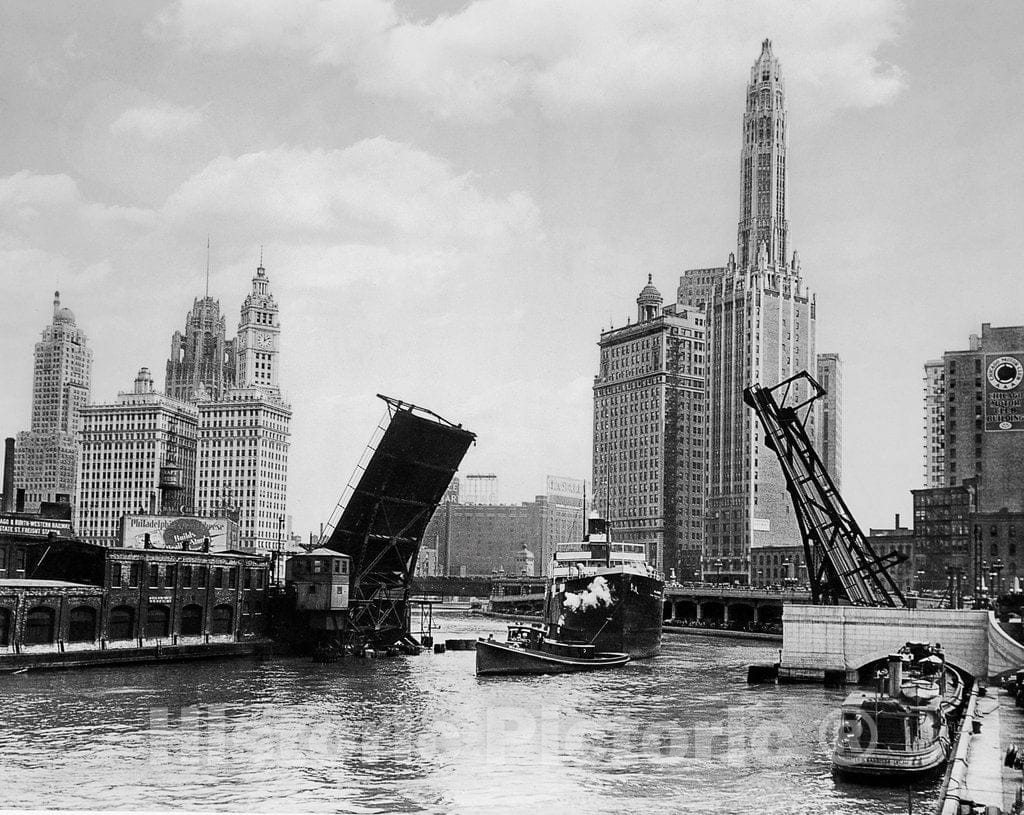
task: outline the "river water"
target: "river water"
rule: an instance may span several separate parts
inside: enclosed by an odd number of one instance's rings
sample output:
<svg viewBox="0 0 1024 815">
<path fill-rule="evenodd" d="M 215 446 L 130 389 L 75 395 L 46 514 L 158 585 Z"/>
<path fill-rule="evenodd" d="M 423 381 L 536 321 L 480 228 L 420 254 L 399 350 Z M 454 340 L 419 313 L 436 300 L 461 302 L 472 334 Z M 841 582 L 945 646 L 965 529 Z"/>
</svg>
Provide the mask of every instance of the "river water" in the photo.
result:
<svg viewBox="0 0 1024 815">
<path fill-rule="evenodd" d="M 474 677 L 472 651 L 317 665 L 303 659 L 232 660 L 0 676 L 0 808 L 265 811 L 405 812 L 409 813 L 546 812 L 884 813 L 931 812 L 937 798 L 938 783 L 908 792 L 841 784 L 832 779 L 826 749 L 829 729 L 844 692 L 815 686 L 747 687 L 745 665 L 778 659 L 775 647 L 667 633 L 663 655 L 610 672 L 554 677 Z M 503 622 L 467 616 L 437 615 L 439 638 L 504 632 Z"/>
</svg>

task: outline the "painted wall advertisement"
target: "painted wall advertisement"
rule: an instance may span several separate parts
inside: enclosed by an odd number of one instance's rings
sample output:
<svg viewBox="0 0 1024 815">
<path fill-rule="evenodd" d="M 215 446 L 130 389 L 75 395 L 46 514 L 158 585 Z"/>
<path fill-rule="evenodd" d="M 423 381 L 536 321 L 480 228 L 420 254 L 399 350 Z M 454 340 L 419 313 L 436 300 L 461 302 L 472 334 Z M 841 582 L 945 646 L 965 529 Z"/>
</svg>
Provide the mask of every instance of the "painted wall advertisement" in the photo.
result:
<svg viewBox="0 0 1024 815">
<path fill-rule="evenodd" d="M 1024 352 L 995 355 L 987 355 L 985 359 L 985 431 L 1017 431 L 1024 430 L 1024 363 Z"/>
<path fill-rule="evenodd" d="M 205 538 L 209 538 L 211 551 L 222 551 L 236 545 L 233 522 L 226 518 L 202 518 L 187 516 L 127 515 L 122 520 L 121 545 L 128 548 L 144 548 L 146 533 L 150 536 L 151 545 L 156 548 L 177 549 L 200 549 Z"/>
</svg>

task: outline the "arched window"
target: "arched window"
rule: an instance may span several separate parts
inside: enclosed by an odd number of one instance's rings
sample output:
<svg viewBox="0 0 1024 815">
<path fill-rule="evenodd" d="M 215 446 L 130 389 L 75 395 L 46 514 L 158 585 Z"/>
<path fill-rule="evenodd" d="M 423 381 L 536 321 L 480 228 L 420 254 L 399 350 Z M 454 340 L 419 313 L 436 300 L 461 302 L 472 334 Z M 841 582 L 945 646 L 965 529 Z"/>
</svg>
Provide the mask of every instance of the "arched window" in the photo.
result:
<svg viewBox="0 0 1024 815">
<path fill-rule="evenodd" d="M 109 616 L 108 633 L 110 640 L 128 640 L 134 638 L 134 609 L 128 606 L 119 606 L 112 609 Z"/>
<path fill-rule="evenodd" d="M 27 613 L 23 640 L 26 645 L 52 643 L 54 640 L 54 628 L 55 614 L 53 609 L 48 607 L 34 607 Z"/>
<path fill-rule="evenodd" d="M 165 605 L 150 605 L 147 611 L 145 631 L 145 637 L 150 638 L 164 638 L 169 636 L 170 609 Z"/>
<path fill-rule="evenodd" d="M 224 604 L 214 607 L 212 617 L 211 633 L 216 635 L 233 634 L 233 609 L 230 605 Z"/>
<path fill-rule="evenodd" d="M 0 609 L 0 647 L 5 647 L 10 645 L 11 641 L 11 621 L 12 617 L 9 609 Z"/>
<path fill-rule="evenodd" d="M 197 604 L 186 605 L 182 610 L 180 621 L 180 634 L 186 636 L 194 636 L 202 634 L 203 612 L 202 607 Z"/>
<path fill-rule="evenodd" d="M 88 606 L 79 606 L 71 609 L 68 632 L 68 642 L 93 642 L 96 638 L 96 610 Z"/>
</svg>

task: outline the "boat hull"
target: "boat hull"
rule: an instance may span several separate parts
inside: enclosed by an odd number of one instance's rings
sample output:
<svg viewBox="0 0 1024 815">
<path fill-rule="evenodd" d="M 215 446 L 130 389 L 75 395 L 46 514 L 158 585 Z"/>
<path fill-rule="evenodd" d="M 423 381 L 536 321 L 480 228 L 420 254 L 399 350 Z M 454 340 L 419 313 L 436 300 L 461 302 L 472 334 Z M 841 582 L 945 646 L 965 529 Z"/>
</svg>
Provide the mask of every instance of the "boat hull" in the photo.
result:
<svg viewBox="0 0 1024 815">
<path fill-rule="evenodd" d="M 943 738 L 920 750 L 907 751 L 878 749 L 869 752 L 836 750 L 833 756 L 833 773 L 840 779 L 865 783 L 888 783 L 896 781 L 909 781 L 933 778 L 942 772 L 947 764 L 951 744 L 947 738 Z"/>
<path fill-rule="evenodd" d="M 581 659 L 542 652 L 485 640 L 478 640 L 476 644 L 476 675 L 525 675 L 571 673 L 608 669 L 622 666 L 629 661 L 629 655 L 622 653 L 599 653 L 593 658 Z"/>
<path fill-rule="evenodd" d="M 594 643 L 598 651 L 625 653 L 634 659 L 654 657 L 661 652 L 664 581 L 656 577 L 620 569 L 602 569 L 595 575 L 556 578 L 550 587 L 545 608 L 545 622 L 555 630 L 560 640 Z M 570 596 L 584 597 L 592 588 L 596 576 L 604 578 L 611 598 L 610 602 L 577 605 Z"/>
</svg>

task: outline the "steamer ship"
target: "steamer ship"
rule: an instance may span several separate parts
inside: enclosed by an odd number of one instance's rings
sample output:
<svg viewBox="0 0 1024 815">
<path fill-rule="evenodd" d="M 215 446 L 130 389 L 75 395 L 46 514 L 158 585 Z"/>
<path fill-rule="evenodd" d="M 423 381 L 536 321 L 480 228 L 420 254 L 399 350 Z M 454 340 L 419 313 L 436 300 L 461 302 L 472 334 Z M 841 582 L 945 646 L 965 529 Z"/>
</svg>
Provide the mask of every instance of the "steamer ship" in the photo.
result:
<svg viewBox="0 0 1024 815">
<path fill-rule="evenodd" d="M 600 652 L 626 653 L 633 659 L 657 656 L 661 649 L 664 580 L 658 572 L 646 562 L 644 545 L 610 541 L 607 521 L 592 517 L 588 522 L 588 533 L 582 542 L 558 543 L 545 596 L 544 620 L 554 639 L 565 642 L 591 644 Z"/>
</svg>

